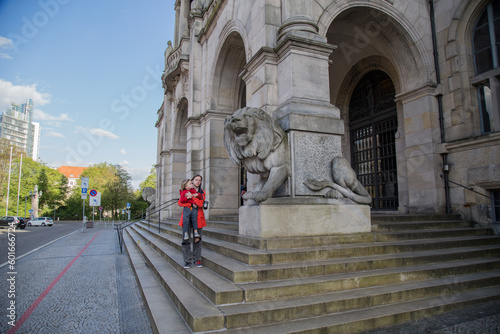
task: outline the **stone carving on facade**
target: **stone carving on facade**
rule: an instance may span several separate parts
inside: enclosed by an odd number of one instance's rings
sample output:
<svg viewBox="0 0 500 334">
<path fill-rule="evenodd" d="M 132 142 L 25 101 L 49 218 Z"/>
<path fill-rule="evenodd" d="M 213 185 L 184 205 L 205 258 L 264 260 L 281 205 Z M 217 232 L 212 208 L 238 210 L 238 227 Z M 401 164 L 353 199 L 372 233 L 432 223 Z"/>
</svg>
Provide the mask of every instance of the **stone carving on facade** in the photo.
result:
<svg viewBox="0 0 500 334">
<path fill-rule="evenodd" d="M 167 47 L 164 53 L 165 67 L 166 68 L 168 68 L 168 59 L 173 50 L 172 42 L 169 40 L 167 43 Z"/>
<path fill-rule="evenodd" d="M 191 2 L 191 9 L 190 16 L 199 16 L 201 17 L 204 11 L 205 9 L 206 11 L 205 1 L 203 0 L 194 0 L 192 1 Z"/>
<path fill-rule="evenodd" d="M 333 181 L 316 180 L 311 178 L 305 181 L 304 183 L 311 191 L 319 191 L 325 188 L 332 188 L 324 196 L 328 198 L 338 198 L 338 193 L 341 193 L 344 197 L 348 198 L 357 203 L 362 204 L 371 204 L 372 200 L 371 196 L 357 178 L 356 174 L 346 159 L 342 157 L 334 157 L 331 162 L 331 173 Z"/>
<path fill-rule="evenodd" d="M 182 49 L 182 48 L 178 46 L 176 50 L 169 50 L 170 52 L 166 59 L 166 71 L 170 72 L 177 67 L 178 64 L 181 57 Z"/>
<path fill-rule="evenodd" d="M 290 174 L 290 157 L 288 147 L 288 140 L 286 134 L 273 118 L 264 111 L 256 108 L 246 107 L 236 111 L 233 115 L 227 117 L 224 126 L 224 143 L 227 151 L 232 162 L 237 165 L 241 163 L 249 173 L 260 175 L 259 183 L 253 191 L 249 191 L 243 195 L 243 199 L 248 200 L 253 200 L 258 203 L 264 201 L 271 196 L 277 188 L 287 179 Z"/>
</svg>

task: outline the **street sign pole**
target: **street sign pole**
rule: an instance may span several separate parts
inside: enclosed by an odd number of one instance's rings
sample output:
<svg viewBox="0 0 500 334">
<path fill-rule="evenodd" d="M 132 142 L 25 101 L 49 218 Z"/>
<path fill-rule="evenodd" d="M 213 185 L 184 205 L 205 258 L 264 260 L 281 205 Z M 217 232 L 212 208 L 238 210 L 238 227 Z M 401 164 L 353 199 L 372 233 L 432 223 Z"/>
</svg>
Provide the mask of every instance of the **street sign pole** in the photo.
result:
<svg viewBox="0 0 500 334">
<path fill-rule="evenodd" d="M 83 207 L 82 222 L 83 220 L 82 227 L 82 231 L 84 230 L 85 224 L 85 199 L 83 199 Z"/>
<path fill-rule="evenodd" d="M 89 184 L 89 177 L 82 177 L 81 180 L 81 197 L 83 201 L 82 220 L 82 231 L 84 231 L 85 225 L 85 200 L 87 197 L 87 191 Z"/>
</svg>

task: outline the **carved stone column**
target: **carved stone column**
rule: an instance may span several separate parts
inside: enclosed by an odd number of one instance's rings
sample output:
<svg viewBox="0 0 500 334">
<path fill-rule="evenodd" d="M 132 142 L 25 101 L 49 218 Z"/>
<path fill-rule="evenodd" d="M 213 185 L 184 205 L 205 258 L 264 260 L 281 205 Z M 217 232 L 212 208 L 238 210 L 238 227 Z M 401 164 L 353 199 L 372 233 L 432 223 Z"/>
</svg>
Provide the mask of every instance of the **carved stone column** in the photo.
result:
<svg viewBox="0 0 500 334">
<path fill-rule="evenodd" d="M 332 180 L 330 163 L 334 157 L 342 156 L 341 138 L 344 134 L 344 123 L 340 116 L 340 110 L 330 103 L 329 80 L 329 57 L 336 47 L 327 43 L 326 38 L 317 34 L 318 28 L 305 1 L 287 0 L 283 2 L 283 22 L 278 31 L 278 44 L 274 50 L 277 56 L 278 107 L 272 115 L 286 133 L 289 145 L 291 173 L 284 187 L 275 192 L 275 196 L 259 203 L 248 202 L 239 209 L 239 234 L 250 237 L 265 238 L 357 233 L 371 231 L 369 205 L 356 203 L 346 198 L 325 198 L 326 189 L 319 192 L 313 192 L 304 183 L 307 179 Z"/>
</svg>

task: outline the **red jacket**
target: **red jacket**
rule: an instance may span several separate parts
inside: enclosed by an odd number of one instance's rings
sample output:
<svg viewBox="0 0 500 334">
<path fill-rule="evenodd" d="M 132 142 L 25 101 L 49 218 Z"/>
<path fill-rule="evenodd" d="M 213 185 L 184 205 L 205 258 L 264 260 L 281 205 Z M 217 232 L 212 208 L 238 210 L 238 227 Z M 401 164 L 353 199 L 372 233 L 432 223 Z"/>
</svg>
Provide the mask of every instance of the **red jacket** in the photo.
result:
<svg viewBox="0 0 500 334">
<path fill-rule="evenodd" d="M 200 190 L 197 197 L 193 198 L 194 203 L 198 206 L 198 214 L 197 218 L 198 228 L 202 228 L 206 226 L 206 220 L 204 215 L 203 206 L 206 197 L 206 193 L 200 188 Z M 179 198 L 178 204 L 179 206 L 184 207 L 191 207 L 192 203 L 181 203 Z M 183 226 L 183 215 L 181 215 L 179 226 Z"/>
</svg>

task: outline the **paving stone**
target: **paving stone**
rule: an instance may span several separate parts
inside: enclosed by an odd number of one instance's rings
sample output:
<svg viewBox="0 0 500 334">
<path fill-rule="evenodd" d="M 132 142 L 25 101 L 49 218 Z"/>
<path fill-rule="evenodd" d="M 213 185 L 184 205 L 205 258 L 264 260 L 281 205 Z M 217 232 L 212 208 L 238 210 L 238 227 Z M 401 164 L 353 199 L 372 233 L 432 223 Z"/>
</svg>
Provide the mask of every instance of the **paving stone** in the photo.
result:
<svg viewBox="0 0 500 334">
<path fill-rule="evenodd" d="M 43 248 L 37 252 L 21 259 L 16 264 L 16 314 L 18 320 L 24 313 L 75 258 L 90 241 L 95 238 L 80 256 L 59 279 L 19 329 L 16 333 L 153 333 L 127 254 L 119 251 L 116 232 L 112 229 L 103 227 L 71 235 Z M 8 270 L 7 266 L 0 269 L 2 285 L 1 291 L 5 291 Z M 6 310 L 9 300 L 7 293 L 3 292 L 0 299 L 1 310 Z M 0 323 L 0 332 L 5 333 L 10 327 L 4 320 L 7 314 L 3 314 Z"/>
</svg>

